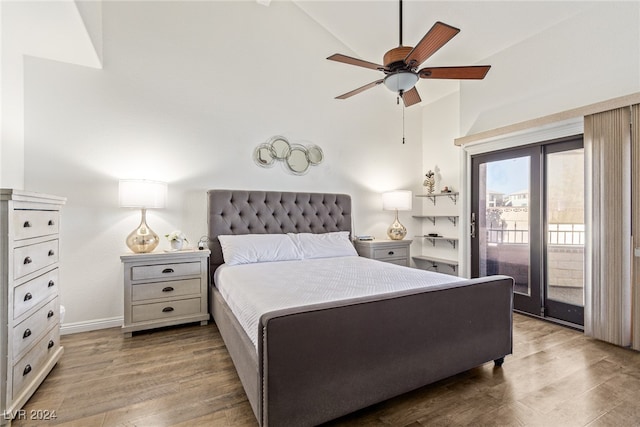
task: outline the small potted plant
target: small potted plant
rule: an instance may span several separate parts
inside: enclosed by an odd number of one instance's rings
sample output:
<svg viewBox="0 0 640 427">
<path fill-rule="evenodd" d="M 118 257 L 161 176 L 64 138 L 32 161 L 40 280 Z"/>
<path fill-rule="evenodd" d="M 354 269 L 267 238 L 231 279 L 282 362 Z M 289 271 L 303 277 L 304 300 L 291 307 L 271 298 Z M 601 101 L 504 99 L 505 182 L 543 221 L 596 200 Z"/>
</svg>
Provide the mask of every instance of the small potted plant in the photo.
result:
<svg viewBox="0 0 640 427">
<path fill-rule="evenodd" d="M 187 239 L 182 231 L 178 230 L 175 230 L 170 233 L 164 236 L 170 241 L 171 249 L 177 251 L 182 249 L 185 242 L 189 243 Z"/>
</svg>

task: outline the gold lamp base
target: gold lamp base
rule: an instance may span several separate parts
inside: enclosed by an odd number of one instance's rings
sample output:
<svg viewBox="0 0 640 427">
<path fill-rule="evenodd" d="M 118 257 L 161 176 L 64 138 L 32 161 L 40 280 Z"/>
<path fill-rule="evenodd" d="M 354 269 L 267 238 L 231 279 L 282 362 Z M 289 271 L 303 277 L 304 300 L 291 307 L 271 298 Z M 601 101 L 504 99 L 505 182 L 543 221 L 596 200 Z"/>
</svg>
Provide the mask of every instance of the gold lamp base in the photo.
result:
<svg viewBox="0 0 640 427">
<path fill-rule="evenodd" d="M 396 210 L 396 216 L 395 221 L 391 224 L 387 230 L 387 236 L 392 240 L 402 240 L 406 236 L 407 232 L 406 228 L 398 221 L 397 212 Z"/>
<path fill-rule="evenodd" d="M 142 209 L 142 217 L 140 225 L 127 236 L 126 243 L 130 250 L 135 253 L 146 253 L 151 252 L 159 245 L 159 236 L 154 231 L 150 229 L 146 223 L 146 209 Z"/>
</svg>

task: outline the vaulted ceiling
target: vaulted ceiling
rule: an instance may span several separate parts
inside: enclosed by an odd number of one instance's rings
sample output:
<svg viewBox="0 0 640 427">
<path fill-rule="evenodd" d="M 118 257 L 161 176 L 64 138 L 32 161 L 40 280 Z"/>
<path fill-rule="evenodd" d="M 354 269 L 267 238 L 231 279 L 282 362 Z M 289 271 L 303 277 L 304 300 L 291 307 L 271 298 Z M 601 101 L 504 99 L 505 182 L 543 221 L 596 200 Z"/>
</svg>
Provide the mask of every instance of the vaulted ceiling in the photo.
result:
<svg viewBox="0 0 640 427">
<path fill-rule="evenodd" d="M 460 33 L 425 62 L 430 66 L 465 65 L 477 65 L 489 63 L 488 58 L 499 52 L 548 29 L 594 6 L 595 2 L 568 1 L 454 1 L 404 0 L 403 5 L 403 46 L 414 46 L 437 20 L 461 29 Z M 399 2 L 395 0 L 372 0 L 328 1 L 293 0 L 301 9 L 348 47 L 342 53 L 380 64 L 385 52 L 397 46 L 399 41 Z M 428 83 L 428 90 L 420 90 L 423 101 L 428 103 L 457 89 L 458 81 L 432 81 Z M 351 76 L 361 76 L 363 85 L 379 77 L 376 71 L 336 63 L 334 67 Z"/>
</svg>

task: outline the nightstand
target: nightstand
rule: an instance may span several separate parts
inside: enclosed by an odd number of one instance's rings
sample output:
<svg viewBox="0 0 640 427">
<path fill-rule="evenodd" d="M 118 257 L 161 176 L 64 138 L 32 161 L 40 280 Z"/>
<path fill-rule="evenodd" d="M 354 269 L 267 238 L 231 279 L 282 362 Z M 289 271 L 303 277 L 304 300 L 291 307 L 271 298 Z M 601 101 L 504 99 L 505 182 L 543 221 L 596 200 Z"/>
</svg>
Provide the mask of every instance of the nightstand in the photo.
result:
<svg viewBox="0 0 640 427">
<path fill-rule="evenodd" d="M 413 240 L 380 240 L 364 241 L 356 240 L 354 244 L 357 251 L 360 256 L 404 266 L 410 266 L 410 245 Z"/>
<path fill-rule="evenodd" d="M 132 332 L 136 331 L 199 321 L 202 325 L 206 325 L 209 319 L 207 296 L 209 250 L 184 250 L 172 252 L 155 252 L 143 254 L 129 254 L 120 256 L 124 266 L 124 322 L 122 330 L 126 337 L 131 337 Z"/>
</svg>

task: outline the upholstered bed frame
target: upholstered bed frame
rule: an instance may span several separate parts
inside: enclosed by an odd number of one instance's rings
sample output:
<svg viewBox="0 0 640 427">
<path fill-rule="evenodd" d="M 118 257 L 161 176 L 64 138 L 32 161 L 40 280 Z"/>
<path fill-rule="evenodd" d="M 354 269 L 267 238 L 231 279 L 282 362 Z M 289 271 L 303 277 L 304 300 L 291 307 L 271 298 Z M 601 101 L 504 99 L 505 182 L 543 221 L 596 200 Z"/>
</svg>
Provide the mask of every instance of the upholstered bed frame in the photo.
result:
<svg viewBox="0 0 640 427">
<path fill-rule="evenodd" d="M 257 234 L 266 233 L 351 231 L 351 204 L 349 195 L 332 194 L 224 190 L 210 190 L 208 196 L 211 261 L 210 310 L 225 342 L 260 426 L 316 425 L 491 361 L 499 365 L 512 350 L 512 300 L 513 280 L 505 276 L 466 280 L 443 287 L 399 292 L 384 295 L 282 310 L 264 315 L 261 319 L 257 351 L 212 282 L 215 270 L 224 260 L 217 236 L 223 234 Z"/>
</svg>

